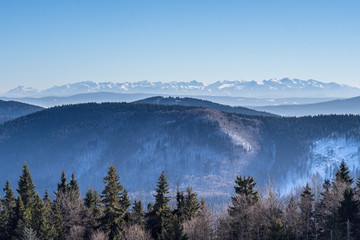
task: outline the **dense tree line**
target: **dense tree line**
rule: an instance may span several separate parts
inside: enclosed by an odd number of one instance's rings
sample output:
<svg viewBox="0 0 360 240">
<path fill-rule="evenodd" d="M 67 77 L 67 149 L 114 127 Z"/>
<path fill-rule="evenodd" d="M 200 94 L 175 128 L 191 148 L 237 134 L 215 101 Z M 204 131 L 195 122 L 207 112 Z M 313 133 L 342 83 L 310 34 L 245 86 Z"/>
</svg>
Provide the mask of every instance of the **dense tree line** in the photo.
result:
<svg viewBox="0 0 360 240">
<path fill-rule="evenodd" d="M 17 197 L 10 186 L 9 180 L 3 189 L 5 193 L 0 202 L 0 239 L 37 239 L 46 240 L 51 239 L 55 240 L 70 239 L 89 239 L 98 240 L 107 239 L 111 240 L 118 239 L 138 240 L 157 239 L 165 240 L 178 239 L 188 239 L 184 231 L 184 227 L 195 236 L 200 230 L 202 235 L 208 235 L 210 230 L 209 214 L 204 200 L 199 202 L 196 193 L 189 187 L 185 193 L 178 189 L 176 197 L 176 207 L 172 208 L 169 204 L 171 199 L 168 183 L 164 172 L 160 175 L 154 196 L 155 200 L 154 204 L 149 203 L 146 212 L 140 199 L 136 200 L 131 204 L 126 188 L 122 185 L 114 164 L 109 166 L 108 173 L 104 178 L 104 188 L 100 194 L 94 189 L 89 189 L 83 199 L 81 196 L 77 181 L 73 172 L 69 182 L 63 170 L 52 201 L 47 190 L 43 198 L 37 193 L 28 166 L 24 164 L 16 191 Z M 197 226 L 196 231 L 193 226 Z"/>
<path fill-rule="evenodd" d="M 285 240 L 289 239 L 312 240 L 331 239 L 335 240 L 350 239 L 360 239 L 360 178 L 355 181 L 351 176 L 348 167 L 343 160 L 333 180 L 325 180 L 321 189 L 313 188 L 307 184 L 297 193 L 287 198 L 280 198 L 271 187 L 264 195 L 258 192 L 254 178 L 250 176 L 238 176 L 235 180 L 235 194 L 231 199 L 231 203 L 223 213 L 215 214 L 209 211 L 203 198 L 200 202 L 196 192 L 189 186 L 184 193 L 178 188 L 175 196 L 171 196 L 168 182 L 164 170 L 158 179 L 154 195 L 154 203 L 149 203 L 145 211 L 142 201 L 136 199 L 131 203 L 126 189 L 122 184 L 114 164 L 109 166 L 107 175 L 103 178 L 104 188 L 100 193 L 90 188 L 82 198 L 75 174 L 68 180 L 63 170 L 52 200 L 47 190 L 42 198 L 36 191 L 28 166 L 24 164 L 15 194 L 8 180 L 3 189 L 4 193 L 0 202 L 0 239 L 51 239 L 55 240 L 72 239 L 112 240 L 116 239 L 139 240 L 195 240 L 226 239 L 233 240 Z"/>
</svg>

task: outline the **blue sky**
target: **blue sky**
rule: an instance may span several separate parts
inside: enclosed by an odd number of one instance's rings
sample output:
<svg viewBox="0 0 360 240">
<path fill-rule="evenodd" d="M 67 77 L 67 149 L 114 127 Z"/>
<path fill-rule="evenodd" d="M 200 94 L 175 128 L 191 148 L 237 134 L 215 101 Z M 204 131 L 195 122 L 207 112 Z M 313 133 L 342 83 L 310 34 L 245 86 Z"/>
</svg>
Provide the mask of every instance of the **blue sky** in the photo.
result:
<svg viewBox="0 0 360 240">
<path fill-rule="evenodd" d="M 260 80 L 273 78 L 290 77 L 348 84 L 360 87 L 360 1 L 305 0 L 277 1 L 225 1 L 188 1 L 184 0 L 172 1 L 149 0 L 145 1 L 96 1 L 88 0 L 36 1 L 0 1 L 0 92 L 21 85 L 30 86 L 42 89 L 55 85 L 81 81 L 112 81 L 117 82 L 146 80 L 153 81 L 186 81 L 197 80 L 210 83 L 219 80 Z"/>
</svg>

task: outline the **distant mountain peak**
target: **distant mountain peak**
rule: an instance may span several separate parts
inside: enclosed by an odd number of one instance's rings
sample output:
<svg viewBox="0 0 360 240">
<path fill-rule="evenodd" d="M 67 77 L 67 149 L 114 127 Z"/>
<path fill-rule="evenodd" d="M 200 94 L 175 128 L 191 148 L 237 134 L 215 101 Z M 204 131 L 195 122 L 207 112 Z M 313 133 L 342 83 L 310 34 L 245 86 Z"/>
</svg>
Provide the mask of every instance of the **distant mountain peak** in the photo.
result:
<svg viewBox="0 0 360 240">
<path fill-rule="evenodd" d="M 321 82 L 313 79 L 305 80 L 287 77 L 282 79 L 274 78 L 266 80 L 258 81 L 230 80 L 220 80 L 210 84 L 195 80 L 189 81 L 153 82 L 146 80 L 135 82 L 99 82 L 85 81 L 56 86 L 43 90 L 39 91 L 33 88 L 29 87 L 20 86 L 7 92 L 7 96 L 27 97 L 32 96 L 68 96 L 76 94 L 102 92 L 127 93 L 165 94 L 172 95 L 184 95 L 203 96 L 207 95 L 218 96 L 248 97 L 265 98 L 269 97 L 274 98 L 299 97 L 354 97 L 360 95 L 360 89 L 343 84 Z"/>
</svg>

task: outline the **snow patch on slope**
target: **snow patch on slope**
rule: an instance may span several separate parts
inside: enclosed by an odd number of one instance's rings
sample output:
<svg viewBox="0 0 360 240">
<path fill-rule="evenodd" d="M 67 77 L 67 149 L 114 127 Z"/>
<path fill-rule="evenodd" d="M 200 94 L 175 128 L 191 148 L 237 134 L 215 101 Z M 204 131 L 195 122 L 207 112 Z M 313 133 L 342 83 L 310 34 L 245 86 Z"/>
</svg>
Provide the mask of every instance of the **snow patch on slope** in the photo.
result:
<svg viewBox="0 0 360 240">
<path fill-rule="evenodd" d="M 309 152 L 308 156 L 305 160 L 305 162 L 299 161 L 299 165 L 288 172 L 285 178 L 286 180 L 284 185 L 282 188 L 283 194 L 285 195 L 300 187 L 304 186 L 308 183 L 313 184 L 316 182 L 320 184 L 326 179 L 333 179 L 336 172 L 341 161 L 344 160 L 349 167 L 349 169 L 354 177 L 358 177 L 360 173 L 360 140 L 353 138 L 347 138 L 343 136 L 341 137 L 333 138 L 331 137 L 319 139 L 313 142 Z"/>
</svg>

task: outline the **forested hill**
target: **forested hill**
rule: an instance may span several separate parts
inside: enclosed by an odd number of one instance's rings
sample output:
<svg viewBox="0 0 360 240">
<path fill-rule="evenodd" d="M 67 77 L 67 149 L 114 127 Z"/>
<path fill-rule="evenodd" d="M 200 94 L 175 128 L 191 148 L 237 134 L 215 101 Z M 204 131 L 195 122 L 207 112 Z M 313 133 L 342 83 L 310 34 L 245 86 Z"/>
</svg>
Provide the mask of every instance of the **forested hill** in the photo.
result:
<svg viewBox="0 0 360 240">
<path fill-rule="evenodd" d="M 4 101 L 0 100 L 0 123 L 4 123 L 6 121 L 19 117 L 38 111 L 42 110 L 43 108 L 36 106 L 18 102 L 14 101 Z"/>
<path fill-rule="evenodd" d="M 341 159 L 345 158 L 355 175 L 357 173 L 359 162 L 359 136 L 360 116 L 326 116 L 295 118 L 265 117 L 230 114 L 211 109 L 190 107 L 147 104 L 109 103 L 97 104 L 91 103 L 50 108 L 6 123 L 0 126 L 0 162 L 3 166 L 0 170 L 0 182 L 4 183 L 7 178 L 14 184 L 24 162 L 29 163 L 38 190 L 55 189 L 59 178 L 59 169 L 63 169 L 69 174 L 74 171 L 79 179 L 81 189 L 85 190 L 90 186 L 100 189 L 103 177 L 110 162 L 114 163 L 118 169 L 122 180 L 133 197 L 151 198 L 152 184 L 162 170 L 166 171 L 170 184 L 174 189 L 179 182 L 181 189 L 190 184 L 201 195 L 216 203 L 227 198 L 233 191 L 233 179 L 240 174 L 252 174 L 262 187 L 271 178 L 284 192 L 314 176 L 326 177 L 332 174 Z"/>
<path fill-rule="evenodd" d="M 198 107 L 207 108 L 221 111 L 229 113 L 241 114 L 253 116 L 279 116 L 274 114 L 263 111 L 258 111 L 251 109 L 243 107 L 233 107 L 216 103 L 210 101 L 193 98 L 187 98 L 189 97 L 182 98 L 176 97 L 164 97 L 159 96 L 155 97 L 152 97 L 141 100 L 136 101 L 135 103 L 149 104 L 168 105 L 176 105 L 183 106 Z"/>
</svg>

